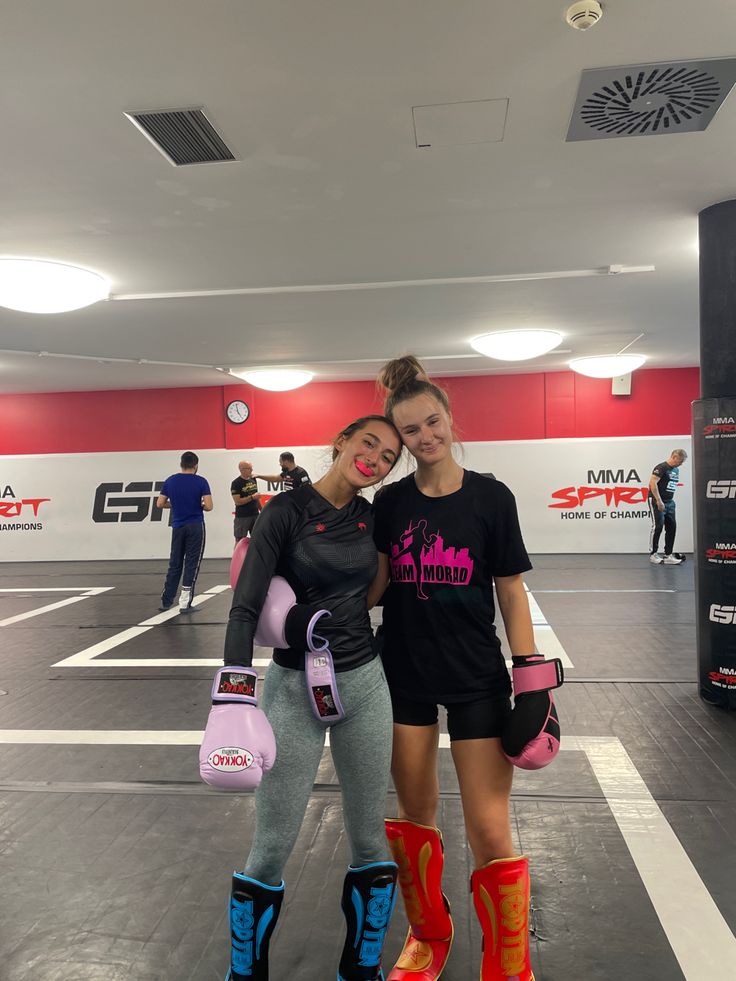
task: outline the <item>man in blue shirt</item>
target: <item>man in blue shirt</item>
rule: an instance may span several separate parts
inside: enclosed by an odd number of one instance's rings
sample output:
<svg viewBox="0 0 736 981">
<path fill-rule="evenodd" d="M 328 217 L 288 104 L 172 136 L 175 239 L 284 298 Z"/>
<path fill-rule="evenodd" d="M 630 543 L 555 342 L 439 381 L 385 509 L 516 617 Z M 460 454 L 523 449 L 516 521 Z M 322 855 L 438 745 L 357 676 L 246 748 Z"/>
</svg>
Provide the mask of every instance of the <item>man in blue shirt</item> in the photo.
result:
<svg viewBox="0 0 736 981">
<path fill-rule="evenodd" d="M 188 451 L 182 454 L 180 462 L 181 472 L 170 476 L 164 481 L 156 505 L 160 508 L 170 508 L 172 512 L 172 538 L 169 565 L 159 609 L 164 612 L 172 607 L 183 571 L 182 587 L 179 599 L 179 609 L 183 612 L 191 609 L 195 585 L 205 545 L 205 529 L 203 511 L 212 511 L 213 505 L 210 487 L 206 479 L 197 474 L 199 459 L 195 453 Z"/>
</svg>

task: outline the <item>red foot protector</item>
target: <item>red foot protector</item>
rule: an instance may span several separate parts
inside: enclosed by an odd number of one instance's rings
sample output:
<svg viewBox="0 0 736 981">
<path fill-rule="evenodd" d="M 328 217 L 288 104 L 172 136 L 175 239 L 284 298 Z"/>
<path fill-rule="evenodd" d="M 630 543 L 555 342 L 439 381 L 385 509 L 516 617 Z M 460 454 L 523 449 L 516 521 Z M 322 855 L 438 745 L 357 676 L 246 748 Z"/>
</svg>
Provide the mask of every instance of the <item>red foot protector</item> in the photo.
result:
<svg viewBox="0 0 736 981">
<path fill-rule="evenodd" d="M 483 954 L 479 981 L 534 981 L 529 959 L 528 926 L 530 884 L 527 858 L 519 857 L 493 861 L 472 873 L 471 888 L 475 908 L 483 934 Z"/>
<path fill-rule="evenodd" d="M 452 944 L 454 932 L 448 903 L 441 890 L 441 879 L 444 860 L 442 838 L 438 829 L 421 825 L 405 820 L 387 820 L 386 831 L 392 855 L 399 867 L 399 882 L 410 927 L 400 957 L 386 981 L 437 981 L 447 962 Z"/>
</svg>

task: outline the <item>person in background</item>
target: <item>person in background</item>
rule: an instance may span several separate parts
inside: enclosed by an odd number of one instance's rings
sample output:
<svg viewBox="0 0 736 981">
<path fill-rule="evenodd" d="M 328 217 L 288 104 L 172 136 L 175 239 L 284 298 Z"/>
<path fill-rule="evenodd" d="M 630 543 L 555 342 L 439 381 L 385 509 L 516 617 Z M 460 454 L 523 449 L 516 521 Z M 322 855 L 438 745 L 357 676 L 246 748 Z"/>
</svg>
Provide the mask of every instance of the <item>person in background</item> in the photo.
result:
<svg viewBox="0 0 736 981">
<path fill-rule="evenodd" d="M 260 479 L 273 483 L 281 482 L 284 491 L 291 491 L 299 487 L 312 483 L 306 470 L 296 464 L 293 453 L 286 451 L 280 454 L 279 459 L 279 464 L 281 468 L 280 474 L 276 475 L 268 475 L 256 474 L 256 479 Z"/>
<path fill-rule="evenodd" d="M 676 507 L 674 496 L 679 480 L 679 468 L 687 458 L 687 452 L 683 449 L 674 449 L 666 460 L 654 467 L 649 482 L 648 503 L 651 517 L 650 546 L 650 563 L 657 564 L 679 565 L 684 561 L 684 557 L 673 551 L 676 532 Z M 664 553 L 658 552 L 661 533 L 664 528 L 665 538 Z"/>
<path fill-rule="evenodd" d="M 249 461 L 241 460 L 238 465 L 240 475 L 231 483 L 231 493 L 235 506 L 234 529 L 235 543 L 249 535 L 259 513 L 259 496 L 257 482 L 253 474 L 253 466 Z"/>
<path fill-rule="evenodd" d="M 159 610 L 163 612 L 172 608 L 180 580 L 182 584 L 178 607 L 182 612 L 191 610 L 194 590 L 205 545 L 204 511 L 212 511 L 213 505 L 209 483 L 197 473 L 199 458 L 194 452 L 187 451 L 182 454 L 180 462 L 181 472 L 170 476 L 163 483 L 155 505 L 160 508 L 170 508 L 172 512 L 172 535 L 169 565 L 162 594 Z"/>
</svg>

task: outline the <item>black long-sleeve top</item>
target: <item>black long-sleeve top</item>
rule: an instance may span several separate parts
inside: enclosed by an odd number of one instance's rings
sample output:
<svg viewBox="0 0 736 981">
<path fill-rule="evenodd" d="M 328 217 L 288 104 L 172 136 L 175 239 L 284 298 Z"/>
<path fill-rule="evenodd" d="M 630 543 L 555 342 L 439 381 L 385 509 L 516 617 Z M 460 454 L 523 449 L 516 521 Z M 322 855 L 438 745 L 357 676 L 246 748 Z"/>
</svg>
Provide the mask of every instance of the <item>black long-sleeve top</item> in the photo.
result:
<svg viewBox="0 0 736 981">
<path fill-rule="evenodd" d="M 334 507 L 311 486 L 304 486 L 291 492 L 275 496 L 262 511 L 253 529 L 251 542 L 236 586 L 226 634 L 224 663 L 251 666 L 256 625 L 272 577 L 276 574 L 285 578 L 294 591 L 298 603 L 313 604 L 330 611 L 333 616 L 320 618 L 316 632 L 328 640 L 337 672 L 349 670 L 370 661 L 375 655 L 367 604 L 367 591 L 377 572 L 377 554 L 373 539 L 373 519 L 370 505 L 358 496 L 341 509 Z M 283 667 L 304 670 L 304 649 L 277 649 L 273 652 L 275 662 Z"/>
</svg>

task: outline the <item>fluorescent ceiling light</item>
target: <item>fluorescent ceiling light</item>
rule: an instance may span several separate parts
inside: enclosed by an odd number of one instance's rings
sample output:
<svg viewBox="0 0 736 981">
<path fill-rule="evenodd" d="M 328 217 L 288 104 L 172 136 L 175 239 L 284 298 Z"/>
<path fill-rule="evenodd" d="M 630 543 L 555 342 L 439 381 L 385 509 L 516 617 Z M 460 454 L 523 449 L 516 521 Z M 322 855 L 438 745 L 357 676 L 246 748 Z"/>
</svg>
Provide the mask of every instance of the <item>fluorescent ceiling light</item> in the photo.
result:
<svg viewBox="0 0 736 981">
<path fill-rule="evenodd" d="M 112 286 L 106 278 L 87 269 L 52 261 L 14 258 L 0 258 L 0 306 L 24 312 L 45 314 L 65 312 L 85 307 L 108 297 Z"/>
<path fill-rule="evenodd" d="M 556 331 L 541 329 L 529 329 L 497 332 L 486 334 L 473 338 L 470 342 L 472 347 L 484 356 L 495 359 L 507 361 L 518 361 L 531 359 L 547 353 L 559 345 L 562 340 L 562 334 Z"/>
<path fill-rule="evenodd" d="M 576 372 L 593 378 L 612 378 L 627 374 L 641 367 L 647 359 L 641 355 L 614 355 L 610 356 L 591 357 L 574 359 L 569 362 L 569 367 Z"/>
<path fill-rule="evenodd" d="M 231 369 L 230 374 L 240 378 L 252 385 L 259 388 L 271 391 L 284 391 L 296 389 L 310 382 L 314 375 L 307 370 L 287 369 Z"/>
</svg>

